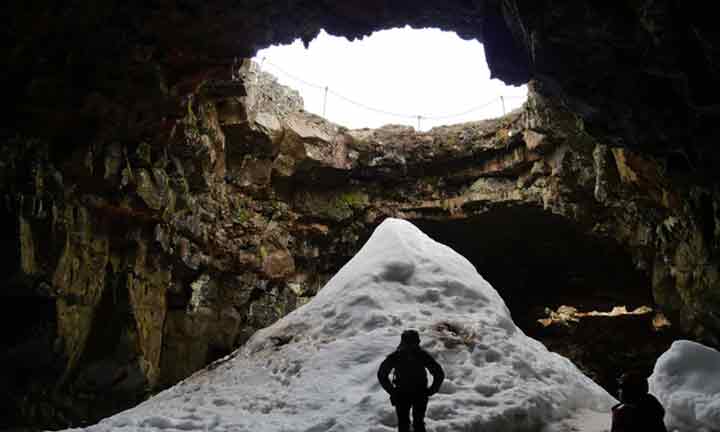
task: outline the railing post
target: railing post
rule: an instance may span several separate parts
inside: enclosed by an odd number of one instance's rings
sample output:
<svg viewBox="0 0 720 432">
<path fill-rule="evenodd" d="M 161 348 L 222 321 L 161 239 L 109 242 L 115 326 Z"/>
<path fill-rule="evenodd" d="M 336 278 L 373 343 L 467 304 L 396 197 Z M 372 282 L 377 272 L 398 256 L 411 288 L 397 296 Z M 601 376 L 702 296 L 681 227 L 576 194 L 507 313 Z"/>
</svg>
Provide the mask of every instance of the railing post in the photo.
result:
<svg viewBox="0 0 720 432">
<path fill-rule="evenodd" d="M 324 91 L 323 110 L 323 118 L 327 117 L 326 116 L 327 99 L 329 87 L 327 86 L 325 86 Z"/>
<path fill-rule="evenodd" d="M 255 79 L 255 85 L 257 86 L 259 82 L 259 78 L 262 71 L 262 69 L 266 60 L 266 56 L 263 56 L 261 59 L 256 72 Z"/>
</svg>

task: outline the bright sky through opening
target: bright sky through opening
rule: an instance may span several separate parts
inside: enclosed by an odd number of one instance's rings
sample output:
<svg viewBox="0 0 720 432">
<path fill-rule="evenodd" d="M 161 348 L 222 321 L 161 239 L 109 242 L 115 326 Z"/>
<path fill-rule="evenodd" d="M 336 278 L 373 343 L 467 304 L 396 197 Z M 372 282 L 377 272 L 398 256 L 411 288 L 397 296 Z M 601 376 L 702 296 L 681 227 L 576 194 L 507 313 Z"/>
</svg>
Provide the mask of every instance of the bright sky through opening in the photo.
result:
<svg viewBox="0 0 720 432">
<path fill-rule="evenodd" d="M 503 114 L 502 95 L 506 113 L 520 107 L 527 97 L 527 86 L 508 86 L 498 79 L 491 79 L 482 44 L 474 40 L 463 40 L 454 33 L 433 29 L 413 29 L 406 27 L 381 31 L 354 42 L 322 32 L 306 49 L 299 40 L 290 45 L 271 47 L 258 52 L 254 60 L 262 65 L 262 69 L 276 76 L 281 83 L 299 91 L 304 99 L 306 110 L 321 115 L 325 104 L 325 116 L 328 120 L 350 128 L 375 128 L 387 124 L 403 124 L 417 127 L 419 115 L 421 129 L 426 130 L 432 127 L 498 117 Z M 326 105 L 324 101 L 325 86 L 329 88 Z"/>
</svg>

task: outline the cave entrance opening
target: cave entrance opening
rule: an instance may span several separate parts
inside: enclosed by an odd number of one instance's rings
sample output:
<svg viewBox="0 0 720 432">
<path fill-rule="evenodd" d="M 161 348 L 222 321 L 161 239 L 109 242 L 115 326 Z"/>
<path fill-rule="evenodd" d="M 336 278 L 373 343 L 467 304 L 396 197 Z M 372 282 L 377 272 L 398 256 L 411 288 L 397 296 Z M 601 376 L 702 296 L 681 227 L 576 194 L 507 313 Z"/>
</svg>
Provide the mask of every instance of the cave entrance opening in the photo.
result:
<svg viewBox="0 0 720 432">
<path fill-rule="evenodd" d="M 483 46 L 476 39 L 464 40 L 455 33 L 434 28 L 414 29 L 407 26 L 379 31 L 361 39 L 352 41 L 322 32 L 306 46 L 298 40 L 289 45 L 273 46 L 259 51 L 254 59 L 260 69 L 277 77 L 279 82 L 298 91 L 304 100 L 305 110 L 321 116 L 332 122 L 352 129 L 380 127 L 387 124 L 407 125 L 423 131 L 433 127 L 499 117 L 521 106 L 527 98 L 527 86 L 511 86 L 491 77 Z"/>
<path fill-rule="evenodd" d="M 630 255 L 618 244 L 589 235 L 583 227 L 568 219 L 537 208 L 527 207 L 511 207 L 490 210 L 479 215 L 457 220 L 415 219 L 411 221 L 432 238 L 451 247 L 474 264 L 478 271 L 503 297 L 516 324 L 528 335 L 543 342 L 548 348 L 569 358 L 587 374 L 611 393 L 615 393 L 615 378 L 626 368 L 639 368 L 651 372 L 655 359 L 666 350 L 677 336 L 674 327 L 654 307 L 650 276 L 635 266 Z"/>
</svg>

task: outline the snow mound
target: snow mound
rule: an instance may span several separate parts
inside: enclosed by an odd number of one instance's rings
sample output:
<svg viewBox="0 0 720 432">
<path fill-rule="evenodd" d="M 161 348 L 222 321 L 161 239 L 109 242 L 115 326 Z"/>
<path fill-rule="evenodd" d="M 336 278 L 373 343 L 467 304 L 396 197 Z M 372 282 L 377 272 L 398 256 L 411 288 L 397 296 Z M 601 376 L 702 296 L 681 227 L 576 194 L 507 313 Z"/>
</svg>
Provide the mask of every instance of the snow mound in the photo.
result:
<svg viewBox="0 0 720 432">
<path fill-rule="evenodd" d="M 669 430 L 705 432 L 720 431 L 720 352 L 695 342 L 683 340 L 674 342 L 670 348 L 658 358 L 652 375 L 649 379 L 650 392 L 656 396 L 666 409 L 665 422 Z"/>
<path fill-rule="evenodd" d="M 396 427 L 395 413 L 376 378 L 379 363 L 398 345 L 401 332 L 409 327 L 419 330 L 423 345 L 444 367 L 447 377 L 439 393 L 431 399 L 426 417 L 430 432 L 468 431 L 559 431 L 572 430 L 564 420 L 591 412 L 607 414 L 615 400 L 578 370 L 569 360 L 549 352 L 543 345 L 523 334 L 515 325 L 500 295 L 479 275 L 473 265 L 450 248 L 432 240 L 409 222 L 391 218 L 382 223 L 361 250 L 334 276 L 313 300 L 271 326 L 256 332 L 243 348 L 134 408 L 89 427 L 89 431 L 141 431 L 188 430 L 250 432 L 390 432 Z"/>
</svg>

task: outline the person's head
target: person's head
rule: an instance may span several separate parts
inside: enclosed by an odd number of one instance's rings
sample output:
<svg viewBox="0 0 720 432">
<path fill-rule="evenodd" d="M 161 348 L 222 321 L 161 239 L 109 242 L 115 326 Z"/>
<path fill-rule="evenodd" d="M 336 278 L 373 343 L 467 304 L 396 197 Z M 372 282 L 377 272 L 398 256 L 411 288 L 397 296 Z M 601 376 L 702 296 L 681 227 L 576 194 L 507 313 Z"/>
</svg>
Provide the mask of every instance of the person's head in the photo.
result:
<svg viewBox="0 0 720 432">
<path fill-rule="evenodd" d="M 632 402 L 638 400 L 649 391 L 647 379 L 645 375 L 638 372 L 633 371 L 624 373 L 618 378 L 618 397 L 623 402 Z"/>
<path fill-rule="evenodd" d="M 410 329 L 404 331 L 401 335 L 401 345 L 410 346 L 420 346 L 420 340 L 419 333 L 415 330 Z"/>
</svg>

